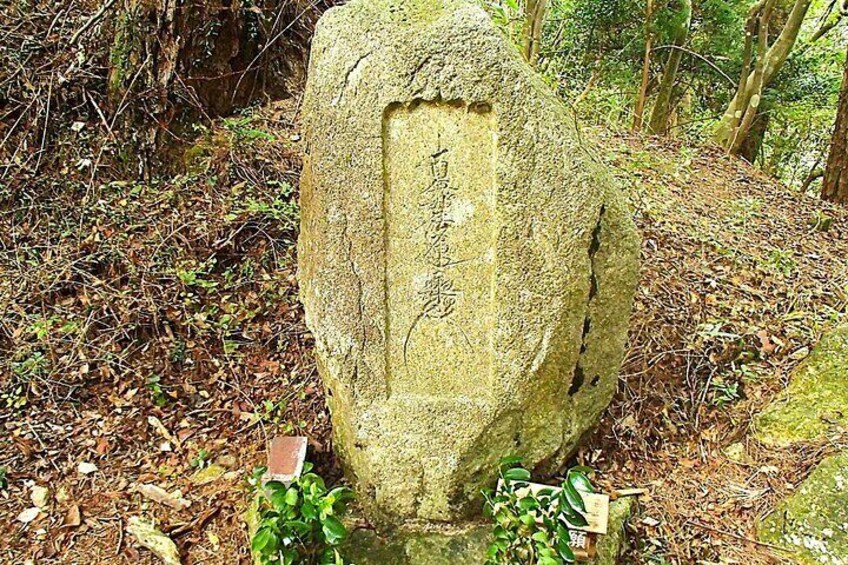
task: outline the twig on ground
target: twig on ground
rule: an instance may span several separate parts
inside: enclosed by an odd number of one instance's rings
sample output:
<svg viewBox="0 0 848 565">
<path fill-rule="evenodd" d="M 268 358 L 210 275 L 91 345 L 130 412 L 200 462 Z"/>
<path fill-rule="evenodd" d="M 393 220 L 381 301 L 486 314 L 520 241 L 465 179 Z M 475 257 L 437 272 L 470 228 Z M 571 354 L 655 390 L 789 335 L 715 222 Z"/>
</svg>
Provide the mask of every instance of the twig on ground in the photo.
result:
<svg viewBox="0 0 848 565">
<path fill-rule="evenodd" d="M 72 36 L 70 42 L 71 46 L 75 45 L 81 36 L 91 28 L 97 21 L 103 17 L 106 12 L 115 4 L 116 0 L 107 0 L 76 32 Z"/>
</svg>

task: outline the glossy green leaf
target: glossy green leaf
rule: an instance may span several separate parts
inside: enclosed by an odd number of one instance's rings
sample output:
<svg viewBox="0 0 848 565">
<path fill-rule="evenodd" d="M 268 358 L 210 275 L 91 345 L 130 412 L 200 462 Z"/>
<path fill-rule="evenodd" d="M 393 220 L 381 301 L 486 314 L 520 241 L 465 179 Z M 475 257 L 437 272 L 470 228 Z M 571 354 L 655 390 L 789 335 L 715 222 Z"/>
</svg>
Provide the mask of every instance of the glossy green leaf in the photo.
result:
<svg viewBox="0 0 848 565">
<path fill-rule="evenodd" d="M 579 469 L 583 468 L 573 468 L 568 473 L 566 483 L 571 485 L 574 489 L 578 491 L 591 493 L 595 492 L 594 488 L 586 475 Z"/>
<path fill-rule="evenodd" d="M 334 545 L 345 538 L 347 534 L 347 531 L 345 527 L 338 519 L 333 516 L 327 516 L 322 523 L 322 530 L 326 539 L 329 544 Z"/>
<path fill-rule="evenodd" d="M 506 470 L 503 475 L 504 479 L 511 481 L 530 481 L 531 476 L 530 472 L 525 469 L 521 468 L 512 468 Z"/>
<path fill-rule="evenodd" d="M 285 492 L 285 503 L 290 506 L 295 506 L 298 502 L 299 498 L 299 494 L 297 488 L 291 487 Z"/>
<path fill-rule="evenodd" d="M 557 545 L 557 551 L 559 556 L 564 562 L 569 563 L 573 563 L 575 560 L 575 556 L 572 549 L 569 545 L 569 536 L 564 538 L 560 538 Z"/>
<path fill-rule="evenodd" d="M 562 492 L 569 505 L 573 508 L 582 512 L 587 511 L 582 496 L 570 482 L 567 481 L 563 483 Z"/>
<path fill-rule="evenodd" d="M 256 532 L 251 543 L 251 549 L 257 553 L 270 553 L 275 551 L 278 541 L 276 533 L 270 528 L 262 528 Z"/>
</svg>

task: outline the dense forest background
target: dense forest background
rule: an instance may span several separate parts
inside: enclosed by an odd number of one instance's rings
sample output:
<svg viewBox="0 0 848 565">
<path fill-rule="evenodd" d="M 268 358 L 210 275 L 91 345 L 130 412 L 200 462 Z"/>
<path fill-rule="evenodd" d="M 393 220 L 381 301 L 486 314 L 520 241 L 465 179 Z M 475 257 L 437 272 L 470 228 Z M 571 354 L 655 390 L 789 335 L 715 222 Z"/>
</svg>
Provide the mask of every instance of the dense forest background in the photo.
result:
<svg viewBox="0 0 848 565">
<path fill-rule="evenodd" d="M 714 141 L 799 190 L 820 191 L 830 148 L 845 59 L 846 26 L 842 25 L 848 6 L 841 0 L 576 0 L 502 0 L 485 3 L 495 20 L 585 122 L 618 131 L 633 130 L 698 141 Z M 256 104 L 296 93 L 304 78 L 311 29 L 319 14 L 332 3 L 271 0 L 204 2 L 107 0 L 103 3 L 79 0 L 60 7 L 46 2 L 14 0 L 0 22 L 5 76 L 0 84 L 3 132 L 0 149 L 6 176 L 12 168 L 40 169 L 60 135 L 75 123 L 95 118 L 109 132 L 87 172 L 107 178 L 113 165 L 149 176 L 162 162 L 161 148 L 190 143 L 214 117 L 236 113 Z M 132 132 L 121 126 L 144 122 L 148 126 Z"/>
<path fill-rule="evenodd" d="M 721 120 L 739 88 L 740 76 L 754 77 L 759 63 L 778 67 L 759 87 L 759 105 L 745 135 L 732 150 L 768 173 L 799 189 L 817 191 L 828 157 L 845 59 L 846 30 L 841 24 L 848 7 L 833 0 L 759 2 L 728 0 L 577 0 L 555 1 L 535 0 L 531 16 L 516 0 L 506 0 L 489 6 L 494 15 L 516 44 L 524 47 L 528 18 L 542 18 L 542 27 L 533 58 L 542 74 L 585 121 L 619 131 L 633 129 L 698 141 L 712 140 L 727 145 L 726 132 L 721 132 Z M 785 51 L 783 62 L 777 60 L 781 49 Z"/>
</svg>

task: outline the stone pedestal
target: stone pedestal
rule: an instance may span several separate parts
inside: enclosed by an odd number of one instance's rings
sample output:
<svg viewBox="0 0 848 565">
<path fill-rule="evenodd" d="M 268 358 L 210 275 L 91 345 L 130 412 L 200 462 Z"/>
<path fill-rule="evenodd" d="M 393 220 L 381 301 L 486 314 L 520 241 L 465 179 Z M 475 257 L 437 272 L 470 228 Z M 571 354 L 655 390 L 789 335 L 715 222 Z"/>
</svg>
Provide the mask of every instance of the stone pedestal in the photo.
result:
<svg viewBox="0 0 848 565">
<path fill-rule="evenodd" d="M 335 443 L 371 520 L 386 524 L 456 520 L 480 512 L 479 488 L 493 483 L 500 457 L 522 455 L 527 466 L 558 467 L 597 421 L 614 393 L 638 268 L 639 240 L 621 197 L 575 127 L 572 115 L 505 41 L 482 9 L 466 0 L 355 0 L 325 13 L 315 32 L 303 112 L 307 149 L 301 186 L 302 229 L 298 248 L 302 297 L 333 419 Z"/>
</svg>

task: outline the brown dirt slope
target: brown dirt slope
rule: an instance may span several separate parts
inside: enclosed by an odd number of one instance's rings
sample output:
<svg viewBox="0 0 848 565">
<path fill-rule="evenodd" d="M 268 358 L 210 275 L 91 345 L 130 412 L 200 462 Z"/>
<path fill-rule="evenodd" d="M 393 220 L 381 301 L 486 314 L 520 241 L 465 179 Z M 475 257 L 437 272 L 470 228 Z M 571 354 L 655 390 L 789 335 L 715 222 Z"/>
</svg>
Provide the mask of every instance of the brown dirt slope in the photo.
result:
<svg viewBox="0 0 848 565">
<path fill-rule="evenodd" d="M 329 424 L 294 281 L 300 143 L 291 106 L 279 105 L 221 121 L 205 131 L 187 155 L 187 174 L 166 181 L 93 183 L 49 175 L 0 197 L 0 459 L 9 485 L 0 491 L 0 563 L 155 563 L 124 529 L 129 516 L 151 516 L 177 542 L 186 563 L 247 563 L 247 537 L 240 519 L 248 495 L 244 480 L 262 460 L 265 440 L 275 433 L 303 432 L 311 436 L 311 456 L 330 477 L 338 475 L 329 440 Z M 791 191 L 715 150 L 653 140 L 606 138 L 602 154 L 631 193 L 643 236 L 643 272 L 620 391 L 601 427 L 576 458 L 597 468 L 601 486 L 648 488 L 634 525 L 629 563 L 772 562 L 773 549 L 751 543 L 754 520 L 799 482 L 831 446 L 810 445 L 788 452 L 767 451 L 746 438 L 752 415 L 783 387 L 790 370 L 846 308 L 848 213 Z M 135 489 L 143 482 L 181 491 L 193 506 L 179 511 L 144 499 Z M 29 507 L 32 484 L 50 487 L 49 505 L 26 526 L 16 518 Z M 189 475 L 210 463 L 222 465 L 227 473 L 208 484 L 194 484 Z M 81 474 L 79 463 L 94 463 L 98 471 Z M 736 462 L 725 455 L 734 443 Z"/>
<path fill-rule="evenodd" d="M 623 371 L 619 393 L 601 428 L 583 454 L 584 460 L 600 469 L 611 486 L 640 486 L 650 490 L 635 525 L 635 542 L 630 557 L 636 563 L 769 563 L 778 560 L 775 549 L 753 543 L 755 521 L 804 478 L 825 453 L 839 448 L 840 441 L 782 451 L 765 449 L 747 437 L 752 417 L 783 387 L 792 368 L 805 357 L 822 332 L 844 316 L 848 286 L 848 213 L 788 189 L 743 162 L 716 150 L 656 139 L 608 139 L 606 157 L 632 194 L 637 221 L 643 233 L 643 270 L 631 327 L 631 343 Z"/>
</svg>

